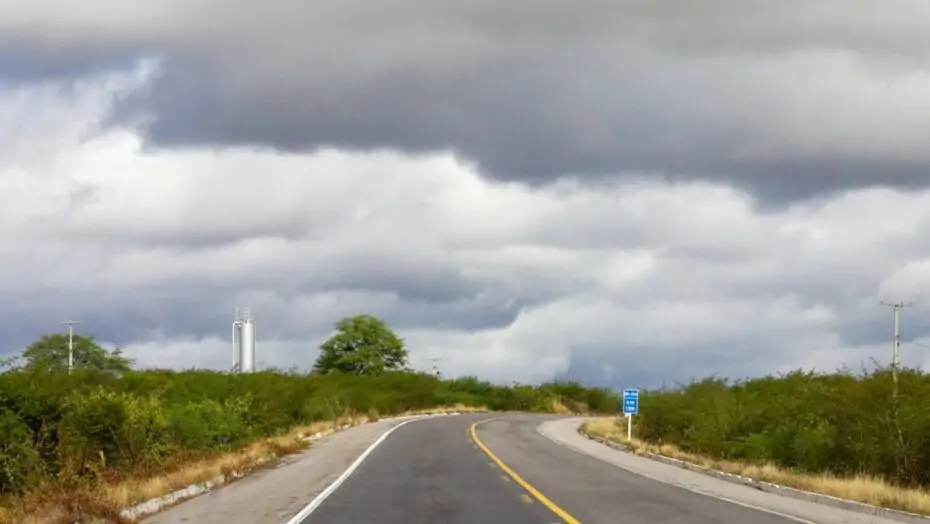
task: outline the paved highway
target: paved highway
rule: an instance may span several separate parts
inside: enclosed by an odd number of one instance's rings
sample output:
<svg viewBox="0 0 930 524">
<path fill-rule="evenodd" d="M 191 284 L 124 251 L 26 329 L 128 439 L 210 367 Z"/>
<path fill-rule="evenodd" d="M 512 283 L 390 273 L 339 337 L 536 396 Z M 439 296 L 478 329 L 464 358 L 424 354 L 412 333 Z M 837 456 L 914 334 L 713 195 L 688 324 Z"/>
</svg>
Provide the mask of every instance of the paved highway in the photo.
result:
<svg viewBox="0 0 930 524">
<path fill-rule="evenodd" d="M 558 521 L 551 511 L 536 502 L 492 462 L 491 458 L 473 445 L 469 435 L 470 425 L 488 415 L 439 418 L 414 422 L 400 428 L 374 450 L 353 474 L 308 517 L 303 520 L 302 524 L 409 524 L 413 523 L 458 524 L 492 523 L 511 524 L 544 524 Z"/>
<path fill-rule="evenodd" d="M 545 418 L 534 416 L 510 416 L 476 426 L 477 442 L 470 437 L 471 426 L 488 415 L 418 421 L 400 428 L 371 453 L 352 475 L 315 509 L 301 524 L 354 524 L 465 523 L 548 524 L 557 522 L 601 524 L 718 523 L 798 524 L 796 520 L 694 493 L 633 474 L 605 462 L 558 445 L 534 430 Z"/>
<path fill-rule="evenodd" d="M 502 415 L 491 421 L 492 414 L 429 418 L 400 425 L 399 421 L 385 421 L 340 432 L 274 467 L 145 519 L 146 524 L 461 524 L 485 523 L 490 524 L 744 524 L 892 524 L 891 520 L 779 496 L 617 451 L 581 437 L 576 431 L 578 420 L 542 415 Z"/>
</svg>

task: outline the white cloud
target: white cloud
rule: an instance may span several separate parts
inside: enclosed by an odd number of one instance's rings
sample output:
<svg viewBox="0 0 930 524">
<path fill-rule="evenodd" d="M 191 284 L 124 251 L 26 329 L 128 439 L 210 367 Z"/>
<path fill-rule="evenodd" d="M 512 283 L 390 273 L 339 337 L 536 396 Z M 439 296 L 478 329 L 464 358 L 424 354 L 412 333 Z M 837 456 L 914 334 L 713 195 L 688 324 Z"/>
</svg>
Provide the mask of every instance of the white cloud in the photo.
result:
<svg viewBox="0 0 930 524">
<path fill-rule="evenodd" d="M 6 204 L 0 210 L 0 295 L 24 299 L 0 307 L 8 323 L 26 327 L 17 336 L 37 336 L 66 315 L 85 321 L 81 328 L 122 345 L 144 365 L 228 367 L 231 308 L 251 305 L 259 326 L 259 362 L 270 367 L 308 366 L 337 319 L 368 312 L 389 318 L 408 340 L 415 366 L 425 369 L 435 356 L 448 375 L 476 374 L 496 380 L 536 381 L 554 377 L 580 362 L 620 380 L 772 372 L 797 366 L 833 367 L 871 355 L 884 360 L 885 312 L 876 302 L 926 293 L 930 281 L 930 244 L 923 241 L 930 218 L 930 193 L 871 189 L 766 214 L 755 209 L 751 198 L 734 189 L 705 183 L 626 182 L 590 188 L 567 178 L 547 188 L 489 182 L 470 164 L 445 151 L 413 157 L 388 151 L 360 154 L 328 150 L 298 155 L 239 148 L 146 150 L 132 129 L 101 129 L 110 99 L 147 80 L 151 72 L 86 79 L 78 89 L 61 91 L 44 85 L 0 91 L 0 107 L 17 107 L 3 133 L 24 128 L 26 137 L 0 143 L 0 182 Z M 930 325 L 916 314 L 905 318 L 909 338 L 930 335 Z M 922 353 L 913 351 L 905 362 L 920 362 Z M 880 326 L 858 332 L 856 324 Z"/>
</svg>

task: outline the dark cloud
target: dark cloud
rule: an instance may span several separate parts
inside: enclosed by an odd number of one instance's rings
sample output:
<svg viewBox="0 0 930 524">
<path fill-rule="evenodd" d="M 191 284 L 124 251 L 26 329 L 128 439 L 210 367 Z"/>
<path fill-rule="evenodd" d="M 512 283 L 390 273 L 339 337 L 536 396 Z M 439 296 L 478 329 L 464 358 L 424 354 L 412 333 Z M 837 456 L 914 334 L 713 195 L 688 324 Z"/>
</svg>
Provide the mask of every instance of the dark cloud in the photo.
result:
<svg viewBox="0 0 930 524">
<path fill-rule="evenodd" d="M 590 2 L 557 15 L 542 8 L 471 2 L 440 12 L 416 1 L 388 6 L 362 2 L 340 5 L 318 2 L 310 13 L 284 2 L 249 7 L 228 20 L 200 19 L 206 12 L 191 12 L 189 22 L 143 30 L 138 40 L 121 33 L 113 40 L 161 49 L 165 68 L 150 86 L 120 103 L 112 117 L 114 124 L 145 120 L 149 146 L 248 145 L 294 151 L 331 146 L 351 150 L 394 148 L 412 153 L 448 149 L 476 162 L 489 177 L 541 184 L 567 174 L 591 180 L 628 173 L 680 180 L 699 178 L 732 183 L 759 196 L 761 206 L 879 184 L 910 188 L 927 186 L 929 163 L 910 118 L 912 103 L 897 92 L 861 95 L 859 83 L 880 81 L 894 87 L 926 59 L 925 36 L 917 31 L 906 10 L 920 11 L 918 4 L 904 4 L 895 16 L 870 16 L 866 4 L 828 3 L 819 14 L 793 3 L 776 10 L 764 3 L 719 1 L 697 10 L 678 3 Z M 877 126 L 881 131 L 850 133 L 848 127 Z M 85 53 L 104 54 L 99 39 Z M 843 53 L 865 60 L 860 66 L 850 65 Z M 825 15 L 843 10 L 845 23 Z M 816 102 L 826 96 L 832 102 L 828 108 Z M 190 19 L 204 22 L 194 33 Z M 834 86 L 848 83 L 848 96 Z"/>
<path fill-rule="evenodd" d="M 201 3 L 165 0 L 159 17 L 135 16 L 136 6 L 106 20 L 70 19 L 66 10 L 35 36 L 16 40 L 16 52 L 0 60 L 10 79 L 58 78 L 120 66 L 139 50 L 153 50 L 166 59 L 150 85 L 117 102 L 108 124 L 146 125 L 148 150 L 139 153 L 131 140 L 69 143 L 72 128 L 96 128 L 97 112 L 116 92 L 108 78 L 86 83 L 97 94 L 69 102 L 51 89 L 33 101 L 8 98 L 39 131 L 23 142 L 49 142 L 21 162 L 18 143 L 11 147 L 12 205 L 0 210 L 9 233 L 0 244 L 8 270 L 0 280 L 10 326 L 2 335 L 3 348 L 14 348 L 74 317 L 102 340 L 167 354 L 165 362 L 225 362 L 233 307 L 249 306 L 256 317 L 267 361 L 311 363 L 313 346 L 342 316 L 372 312 L 421 343 L 415 350 L 462 358 L 462 369 L 480 369 L 475 354 L 485 354 L 500 377 L 549 376 L 571 357 L 567 376 L 620 388 L 716 374 L 739 377 L 797 365 L 833 368 L 838 359 L 854 365 L 887 340 L 890 320 L 872 297 L 919 284 L 920 269 L 891 278 L 896 268 L 927 256 L 925 198 L 884 191 L 784 210 L 785 202 L 881 183 L 914 189 L 927 184 L 925 59 L 927 35 L 916 12 L 881 16 L 859 1 L 829 2 L 818 14 L 800 3 L 714 2 L 700 6 L 638 1 L 560 4 L 564 12 L 545 15 L 537 3 L 466 2 L 447 6 L 384 3 L 290 4 L 282 0 L 222 7 L 229 16 L 218 17 Z M 223 150 L 229 144 L 302 152 L 330 145 L 354 151 L 388 147 L 415 153 L 447 148 L 478 164 L 487 176 L 539 186 L 565 174 L 583 181 L 580 191 L 559 184 L 542 191 L 475 180 L 472 170 L 443 158 L 430 164 L 328 152 L 315 158 Z M 770 212 L 757 213 L 738 192 L 695 184 L 616 185 L 624 177 L 722 181 L 750 190 Z M 907 316 L 905 332 L 915 339 L 930 331 L 930 325 Z M 45 175 L 41 187 L 24 183 L 35 173 Z M 203 144 L 221 146 L 215 151 L 182 151 Z M 0 33 L 10 19 L 0 6 Z M 15 57 L 41 54 L 35 64 Z"/>
<path fill-rule="evenodd" d="M 462 277 L 459 269 L 451 266 L 446 261 L 432 260 L 417 260 L 416 254 L 406 257 L 383 250 L 379 252 L 368 252 L 360 250 L 347 255 L 344 259 L 328 261 L 320 270 L 319 274 L 307 274 L 301 288 L 309 293 L 342 289 L 367 292 L 389 292 L 397 295 L 400 300 L 436 304 L 463 299 L 472 301 L 483 288 L 482 283 Z"/>
<path fill-rule="evenodd" d="M 95 50 L 90 52 L 81 52 L 73 54 L 62 53 L 57 50 L 6 42 L 0 38 L 0 84 L 15 85 L 22 85 L 38 81 L 65 81 L 78 77 L 116 71 L 122 71 L 133 68 L 140 57 L 139 51 L 120 48 Z"/>
<path fill-rule="evenodd" d="M 730 182 L 764 198 L 759 201 L 763 210 L 771 210 L 771 205 L 803 198 L 833 196 L 844 191 L 884 186 L 908 190 L 915 190 L 930 186 L 930 177 L 927 173 L 930 168 L 930 162 L 922 162 L 904 158 L 900 159 L 891 158 L 877 159 L 867 156 L 848 155 L 817 158 L 783 158 L 778 160 L 755 163 L 740 163 L 720 172 L 734 174 L 745 173 L 747 176 L 729 176 Z"/>
<path fill-rule="evenodd" d="M 3 333 L 0 355 L 16 352 L 36 338 L 36 334 L 66 330 L 62 320 L 79 320 L 78 332 L 95 335 L 98 339 L 121 346 L 158 336 L 168 339 L 179 339 L 195 334 L 211 333 L 223 335 L 228 332 L 235 308 L 250 307 L 265 336 L 272 334 L 277 339 L 301 339 L 327 332 L 343 315 L 371 313 L 381 316 L 394 328 L 400 330 L 430 329 L 469 331 L 507 327 L 512 323 L 522 308 L 534 302 L 514 297 L 506 301 L 479 300 L 476 294 L 486 286 L 479 281 L 463 279 L 436 265 L 405 265 L 382 252 L 380 267 L 358 252 L 357 259 L 368 264 L 363 269 L 359 264 L 340 274 L 310 271 L 302 272 L 295 281 L 279 275 L 269 278 L 240 281 L 230 280 L 221 285 L 212 285 L 202 282 L 186 285 L 176 282 L 140 283 L 136 285 L 87 289 L 37 290 L 16 300 L 14 309 L 0 308 L 0 312 L 15 316 L 19 320 Z M 326 293 L 349 294 L 355 299 L 340 299 L 340 309 L 329 311 L 300 304 L 303 299 Z M 392 296 L 389 307 L 375 297 Z"/>
<path fill-rule="evenodd" d="M 878 184 L 910 188 L 927 186 L 930 162 L 919 139 L 927 130 L 914 129 L 912 100 L 893 89 L 928 60 L 927 36 L 920 22 L 927 9 L 919 2 L 901 1 L 893 10 L 860 1 L 826 2 L 817 10 L 800 1 L 773 6 L 765 2 L 716 0 L 696 8 L 676 2 L 590 1 L 568 7 L 550 2 L 503 4 L 481 0 L 437 8 L 425 2 L 285 2 L 188 5 L 176 2 L 161 5 L 156 18 L 119 10 L 124 23 L 116 26 L 75 13 L 72 22 L 31 13 L 5 38 L 16 52 L 0 53 L 0 71 L 31 77 L 109 67 L 126 59 L 127 49 L 165 57 L 161 76 L 116 108 L 112 122 L 146 122 L 149 146 L 250 145 L 286 150 L 395 148 L 409 152 L 452 150 L 475 162 L 491 177 L 542 184 L 569 173 L 590 180 L 625 173 L 729 182 L 756 194 L 762 206 Z M 885 96 L 870 91 L 877 80 L 890 86 Z M 40 29 L 60 31 L 43 45 Z M 848 130 L 878 125 L 874 134 Z M 214 8 L 233 14 L 216 18 Z"/>
<path fill-rule="evenodd" d="M 697 346 L 684 350 L 656 352 L 648 347 L 623 347 L 594 358 L 580 350 L 572 357 L 568 370 L 555 378 L 562 380 L 577 380 L 593 386 L 604 387 L 619 391 L 626 388 L 655 389 L 665 387 L 673 388 L 712 376 L 737 379 L 771 373 L 782 363 L 776 354 L 771 354 L 766 358 L 765 352 L 752 348 L 728 347 L 724 349 Z M 795 356 L 786 352 L 782 354 L 782 359 L 790 359 Z"/>
<path fill-rule="evenodd" d="M 737 108 L 709 75 L 690 76 L 687 71 L 655 71 L 643 64 L 622 64 L 603 56 L 601 60 L 540 57 L 528 64 L 489 59 L 487 68 L 459 71 L 443 64 L 456 59 L 439 54 L 426 64 L 404 64 L 402 59 L 382 64 L 380 75 L 365 74 L 371 65 L 336 55 L 329 58 L 339 69 L 304 64 L 325 61 L 321 56 L 295 56 L 290 64 L 277 66 L 289 71 L 286 81 L 265 84 L 242 78 L 249 64 L 239 64 L 233 72 L 213 64 L 169 63 L 164 75 L 116 110 L 116 121 L 154 115 L 146 134 L 153 144 L 170 147 L 191 145 L 248 144 L 294 151 L 330 146 L 357 151 L 387 147 L 414 153 L 450 149 L 477 162 L 483 171 L 494 177 L 540 184 L 566 174 L 595 177 L 629 173 L 663 173 L 672 180 L 700 178 L 730 182 L 780 202 L 825 193 L 837 188 L 878 184 L 917 186 L 927 183 L 925 163 L 893 158 L 874 160 L 838 155 L 831 151 L 811 156 L 789 151 L 776 158 L 734 159 L 747 142 L 772 140 L 766 114 L 739 114 L 750 110 Z M 250 73 L 258 77 L 285 77 L 283 72 L 268 73 L 254 66 Z M 757 94 L 759 106 L 773 102 Z M 326 45 L 326 53 L 340 52 Z M 762 120 L 754 129 L 753 119 Z"/>
</svg>

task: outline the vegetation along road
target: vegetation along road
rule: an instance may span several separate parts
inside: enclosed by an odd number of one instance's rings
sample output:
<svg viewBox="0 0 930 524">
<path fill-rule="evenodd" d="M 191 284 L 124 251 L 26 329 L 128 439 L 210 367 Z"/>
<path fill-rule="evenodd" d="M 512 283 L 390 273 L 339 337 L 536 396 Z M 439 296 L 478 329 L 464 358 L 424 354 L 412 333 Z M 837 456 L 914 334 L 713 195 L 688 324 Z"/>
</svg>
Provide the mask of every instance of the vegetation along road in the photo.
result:
<svg viewBox="0 0 930 524">
<path fill-rule="evenodd" d="M 577 523 L 761 523 L 884 524 L 897 521 L 930 522 L 899 513 L 846 509 L 784 496 L 684 469 L 628 452 L 651 452 L 758 479 L 912 513 L 930 514 L 930 495 L 926 490 L 930 460 L 930 418 L 921 400 L 930 395 L 930 378 L 916 370 L 902 372 L 896 391 L 886 369 L 863 375 L 793 373 L 732 383 L 710 379 L 668 390 L 644 391 L 631 443 L 615 421 L 621 403 L 616 393 L 571 382 L 495 385 L 469 376 L 450 380 L 409 369 L 404 342 L 377 318 L 362 314 L 339 322 L 311 371 L 270 370 L 240 374 L 199 370 L 141 370 L 117 350 L 104 350 L 90 336 L 75 338 L 73 373 L 61 334 L 41 337 L 0 373 L 0 523 L 62 524 L 76 523 L 321 524 L 426 522 Z M 585 437 L 579 431 L 628 446 L 625 452 Z"/>
</svg>

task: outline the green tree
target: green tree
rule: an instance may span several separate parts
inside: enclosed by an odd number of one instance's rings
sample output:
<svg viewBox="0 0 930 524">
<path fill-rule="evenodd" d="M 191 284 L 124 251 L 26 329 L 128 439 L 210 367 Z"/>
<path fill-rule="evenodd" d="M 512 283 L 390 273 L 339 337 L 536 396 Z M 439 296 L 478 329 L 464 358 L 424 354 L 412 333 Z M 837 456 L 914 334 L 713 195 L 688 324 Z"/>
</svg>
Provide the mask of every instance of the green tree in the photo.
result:
<svg viewBox="0 0 930 524">
<path fill-rule="evenodd" d="M 92 336 L 73 335 L 73 361 L 75 369 L 80 368 L 114 372 L 125 372 L 130 370 L 134 361 L 124 356 L 119 348 L 109 351 L 97 344 Z M 46 369 L 52 371 L 58 371 L 67 370 L 69 361 L 68 334 L 53 334 L 43 336 L 34 342 L 23 351 L 22 355 L 26 369 Z"/>
<path fill-rule="evenodd" d="M 321 352 L 314 365 L 314 371 L 325 374 L 333 371 L 361 375 L 375 375 L 387 370 L 403 370 L 407 364 L 407 351 L 402 340 L 381 320 L 371 315 L 360 315 L 341 320 L 335 325 L 337 333 L 321 345 Z"/>
<path fill-rule="evenodd" d="M 9 357 L 0 359 L 0 369 L 6 368 L 13 369 L 17 368 L 17 364 L 16 364 L 20 357 L 18 356 Z"/>
</svg>

